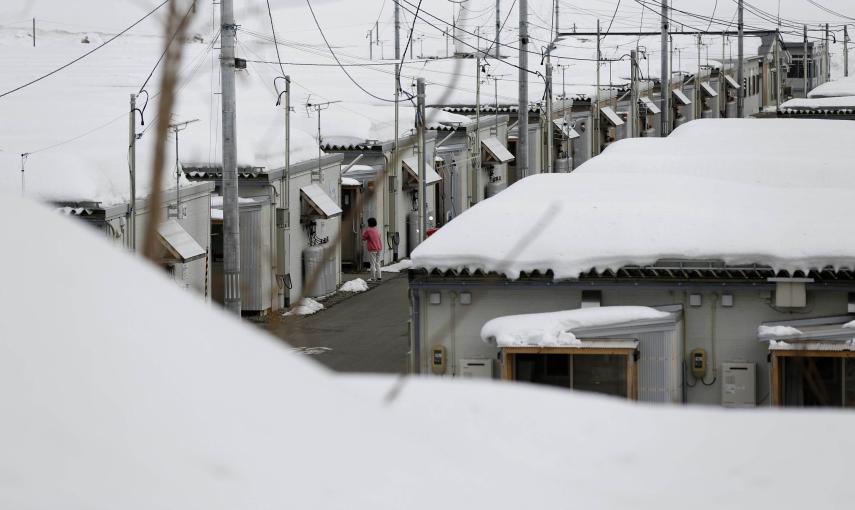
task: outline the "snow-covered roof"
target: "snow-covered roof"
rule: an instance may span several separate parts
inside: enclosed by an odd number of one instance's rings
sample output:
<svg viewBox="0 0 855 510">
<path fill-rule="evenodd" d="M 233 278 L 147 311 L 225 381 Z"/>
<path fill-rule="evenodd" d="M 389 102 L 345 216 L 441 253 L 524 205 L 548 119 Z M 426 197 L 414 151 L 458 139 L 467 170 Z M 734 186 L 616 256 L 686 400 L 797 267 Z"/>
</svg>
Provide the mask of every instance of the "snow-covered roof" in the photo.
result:
<svg viewBox="0 0 855 510">
<path fill-rule="evenodd" d="M 635 322 L 666 319 L 672 315 L 667 312 L 641 306 L 609 306 L 576 309 L 554 312 L 514 315 L 495 318 L 485 323 L 480 332 L 481 339 L 485 342 L 498 347 L 531 346 L 543 347 L 574 346 L 582 346 L 581 340 L 573 333 L 578 329 L 626 324 Z"/>
<path fill-rule="evenodd" d="M 848 96 L 819 97 L 811 98 L 797 98 L 791 99 L 781 104 L 780 108 L 783 113 L 791 113 L 808 112 L 813 114 L 818 113 L 851 113 L 855 112 L 855 94 Z"/>
<path fill-rule="evenodd" d="M 497 272 L 516 279 L 521 272 L 552 271 L 555 278 L 576 278 L 583 272 L 651 264 L 662 259 L 714 259 L 729 265 L 760 264 L 787 271 L 840 266 L 855 267 L 855 238 L 845 235 L 855 207 L 848 198 L 855 190 L 855 173 L 851 171 L 855 155 L 855 124 L 845 121 L 791 119 L 702 119 L 685 124 L 666 138 L 625 139 L 612 144 L 603 154 L 586 162 L 571 174 L 541 174 L 522 179 L 499 194 L 467 210 L 418 246 L 412 255 L 414 267 L 428 270 Z"/>
<path fill-rule="evenodd" d="M 808 98 L 828 98 L 848 96 L 855 96 L 855 76 L 843 77 L 836 80 L 830 81 L 822 84 L 809 91 Z"/>
<path fill-rule="evenodd" d="M 710 504 L 726 500 L 761 509 L 772 497 L 777 508 L 846 508 L 855 497 L 855 487 L 849 481 L 855 415 L 844 412 L 746 412 L 633 405 L 616 399 L 524 385 L 440 379 L 333 375 L 283 343 L 180 290 L 157 268 L 116 249 L 92 229 L 19 198 L 3 196 L 0 206 L 6 244 L 29 248 L 0 251 L 3 267 L 10 267 L 0 292 L 0 399 L 3 403 L 0 440 L 0 508 L 168 509 L 173 508 L 239 509 L 310 508 L 435 509 L 437 498 L 424 498 L 427 482 L 458 506 L 503 508 L 560 507 L 568 501 L 587 507 L 653 509 L 679 505 L 697 496 L 697 486 L 704 485 Z M 46 288 L 57 303 L 47 321 L 42 307 Z M 823 431 L 807 441 L 789 441 L 820 423 Z M 751 474 L 732 468 L 734 459 L 750 460 Z M 796 482 L 779 472 L 793 472 L 803 467 Z"/>
</svg>

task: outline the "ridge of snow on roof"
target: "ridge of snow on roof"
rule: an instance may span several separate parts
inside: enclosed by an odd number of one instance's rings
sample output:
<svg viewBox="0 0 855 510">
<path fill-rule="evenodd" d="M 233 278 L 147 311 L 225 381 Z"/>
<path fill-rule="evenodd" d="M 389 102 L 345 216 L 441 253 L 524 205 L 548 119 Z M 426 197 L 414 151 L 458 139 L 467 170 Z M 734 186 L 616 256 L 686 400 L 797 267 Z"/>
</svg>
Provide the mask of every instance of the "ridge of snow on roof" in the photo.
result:
<svg viewBox="0 0 855 510">
<path fill-rule="evenodd" d="M 855 124 L 847 121 L 792 119 L 701 119 L 683 125 L 666 138 L 641 138 L 620 140 L 570 174 L 544 174 L 528 177 L 464 212 L 417 247 L 412 256 L 415 269 L 496 272 L 515 280 L 522 272 L 553 271 L 555 278 L 577 278 L 581 272 L 651 264 L 662 258 L 719 259 L 728 264 L 767 264 L 779 271 L 828 267 L 855 267 L 855 239 L 844 234 L 855 209 L 849 198 L 855 190 L 855 172 L 851 171 L 855 155 Z"/>
<path fill-rule="evenodd" d="M 838 79 L 821 84 L 808 92 L 808 98 L 827 98 L 849 96 L 855 96 L 855 76 L 843 77 Z"/>
<path fill-rule="evenodd" d="M 543 313 L 521 314 L 494 318 L 485 323 L 480 332 L 481 341 L 499 347 L 526 346 L 548 347 L 577 345 L 581 343 L 574 334 L 574 330 L 581 328 L 595 327 L 624 324 L 644 320 L 664 319 L 670 316 L 669 312 L 660 311 L 653 308 L 641 306 L 604 306 Z"/>
</svg>

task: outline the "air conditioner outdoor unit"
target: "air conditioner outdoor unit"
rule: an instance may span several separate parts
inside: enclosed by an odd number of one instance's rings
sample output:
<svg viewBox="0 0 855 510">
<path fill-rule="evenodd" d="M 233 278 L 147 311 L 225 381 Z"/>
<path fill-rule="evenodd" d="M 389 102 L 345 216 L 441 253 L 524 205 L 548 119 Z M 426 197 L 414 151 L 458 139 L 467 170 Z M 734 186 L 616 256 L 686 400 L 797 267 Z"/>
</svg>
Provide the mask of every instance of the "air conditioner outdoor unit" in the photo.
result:
<svg viewBox="0 0 855 510">
<path fill-rule="evenodd" d="M 726 407 L 754 407 L 757 405 L 756 398 L 756 364 L 747 362 L 722 362 L 721 398 L 722 405 Z"/>
</svg>

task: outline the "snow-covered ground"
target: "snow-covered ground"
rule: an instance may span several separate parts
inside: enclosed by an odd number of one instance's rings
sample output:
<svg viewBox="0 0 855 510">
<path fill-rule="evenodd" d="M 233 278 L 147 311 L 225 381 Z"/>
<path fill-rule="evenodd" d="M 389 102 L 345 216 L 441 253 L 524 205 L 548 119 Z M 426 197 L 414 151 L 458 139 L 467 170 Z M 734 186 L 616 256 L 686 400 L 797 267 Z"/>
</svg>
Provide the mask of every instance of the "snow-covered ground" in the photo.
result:
<svg viewBox="0 0 855 510">
<path fill-rule="evenodd" d="M 297 315 L 297 316 L 310 315 L 318 312 L 324 309 L 324 305 L 321 303 L 311 298 L 305 297 L 298 303 L 285 313 L 286 316 Z"/>
<path fill-rule="evenodd" d="M 356 279 L 345 282 L 339 289 L 340 292 L 346 292 L 353 293 L 364 292 L 368 290 L 368 285 L 366 281 L 360 278 L 356 278 Z"/>
<path fill-rule="evenodd" d="M 460 507 L 521 508 L 575 506 L 590 508 L 670 509 L 692 501 L 695 508 L 849 508 L 855 492 L 848 475 L 855 415 L 847 412 L 742 411 L 638 405 L 619 400 L 519 384 L 375 376 L 336 376 L 253 327 L 217 312 L 174 287 L 158 269 L 108 246 L 103 238 L 77 222 L 8 195 L 0 201 L 0 217 L 7 218 L 4 242 L 29 248 L 0 250 L 3 267 L 12 267 L 0 289 L 0 304 L 6 312 L 0 322 L 0 452 L 0 508 L 171 509 L 175 507 L 217 509 L 331 508 L 434 509 L 440 499 Z M 46 295 L 61 306 L 41 307 Z M 791 441 L 811 430 L 810 441 Z"/>
</svg>

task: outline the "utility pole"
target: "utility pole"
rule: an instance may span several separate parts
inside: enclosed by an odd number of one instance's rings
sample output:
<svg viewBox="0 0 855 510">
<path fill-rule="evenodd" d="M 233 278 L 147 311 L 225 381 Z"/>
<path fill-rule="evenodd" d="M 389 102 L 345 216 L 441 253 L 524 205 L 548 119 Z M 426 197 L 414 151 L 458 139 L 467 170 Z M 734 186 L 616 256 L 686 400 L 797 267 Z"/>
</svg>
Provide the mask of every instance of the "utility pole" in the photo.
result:
<svg viewBox="0 0 855 510">
<path fill-rule="evenodd" d="M 528 61 L 528 24 L 527 20 L 528 10 L 528 0 L 519 0 L 519 73 L 518 96 L 518 138 L 516 159 L 517 179 L 526 177 L 529 173 L 528 164 Z"/>
<path fill-rule="evenodd" d="M 558 35 L 560 32 L 559 6 L 560 2 L 554 0 L 554 30 L 553 39 L 557 39 Z"/>
<path fill-rule="evenodd" d="M 128 230 L 129 228 L 129 249 L 134 252 L 136 248 L 136 209 L 135 205 L 136 187 L 136 125 L 135 120 L 137 108 L 136 107 L 136 94 L 130 93 L 130 99 L 129 122 L 129 151 L 128 155 L 129 163 L 129 176 L 130 186 Z"/>
<path fill-rule="evenodd" d="M 224 295 L 225 308 L 240 317 L 241 309 L 240 268 L 240 244 L 236 130 L 235 63 L 235 46 L 236 26 L 234 18 L 233 0 L 221 0 L 221 90 L 222 112 L 222 183 L 223 203 Z"/>
<path fill-rule="evenodd" d="M 473 163 L 473 177 L 470 181 L 474 189 L 470 191 L 470 206 L 474 205 L 473 200 L 477 203 L 479 194 L 480 186 L 481 158 L 480 125 L 480 117 L 481 103 L 480 99 L 481 79 L 481 67 L 480 50 L 476 55 L 476 99 L 475 118 L 476 122 L 475 137 L 475 145 Z"/>
<path fill-rule="evenodd" d="M 399 115 L 400 101 L 400 62 L 401 58 L 400 37 L 400 2 L 394 1 L 394 39 L 395 59 L 396 63 L 394 69 L 394 146 L 391 167 L 387 171 L 391 177 L 386 179 L 386 185 L 388 192 L 387 232 L 392 235 L 397 231 L 397 203 L 396 196 L 397 192 L 398 174 L 400 169 L 399 154 L 399 147 L 400 119 Z M 446 29 L 446 56 L 448 56 L 448 38 Z"/>
<path fill-rule="evenodd" d="M 36 21 L 35 16 L 32 20 L 32 31 L 33 47 L 36 47 Z"/>
<path fill-rule="evenodd" d="M 848 60 L 849 62 L 848 53 L 848 45 L 849 41 L 848 30 L 848 26 L 844 25 L 843 51 L 844 53 L 844 77 L 848 77 Z"/>
<path fill-rule="evenodd" d="M 174 217 L 179 220 L 182 219 L 182 216 L 180 207 L 181 203 L 180 192 L 180 177 L 181 175 L 179 153 L 179 132 L 187 128 L 188 125 L 199 120 L 200 119 L 194 119 L 189 121 L 178 123 L 173 123 L 168 126 L 169 130 L 173 131 L 175 138 L 175 172 L 176 194 L 176 201 Z M 167 211 L 169 215 L 169 207 Z"/>
<path fill-rule="evenodd" d="M 25 164 L 28 157 L 30 153 L 22 153 L 21 156 L 21 196 L 24 197 L 25 195 Z"/>
<path fill-rule="evenodd" d="M 774 52 L 775 66 L 775 92 L 776 110 L 780 107 L 781 101 L 781 71 L 780 48 L 780 37 L 779 32 L 776 31 Z"/>
<path fill-rule="evenodd" d="M 695 119 L 700 119 L 703 114 L 703 102 L 701 98 L 701 76 L 702 72 L 701 61 L 701 56 L 702 38 L 699 33 L 697 36 L 697 71 L 695 79 L 695 110 L 696 112 Z"/>
<path fill-rule="evenodd" d="M 500 0 L 496 0 L 495 17 L 495 56 L 497 59 L 500 58 L 500 39 L 501 21 L 501 17 Z"/>
<path fill-rule="evenodd" d="M 373 60 L 373 46 L 374 44 L 373 39 L 373 35 L 372 30 L 369 30 L 366 37 L 368 39 L 369 43 L 369 60 Z"/>
<path fill-rule="evenodd" d="M 414 59 L 414 54 L 413 33 L 413 29 L 410 29 L 409 35 L 410 45 L 410 60 Z"/>
<path fill-rule="evenodd" d="M 598 18 L 596 33 L 596 86 L 594 106 L 592 114 L 592 124 L 593 130 L 592 134 L 593 140 L 592 155 L 599 155 L 601 148 L 600 108 L 600 72 L 601 50 L 600 21 Z"/>
<path fill-rule="evenodd" d="M 425 238 L 426 225 L 425 204 L 425 193 L 426 189 L 425 182 L 425 157 L 425 92 L 425 82 L 424 78 L 417 78 L 417 104 L 416 123 L 418 143 L 418 186 L 419 190 L 418 195 L 418 214 L 419 228 L 418 240 L 420 244 Z"/>
<path fill-rule="evenodd" d="M 379 19 L 375 21 L 374 31 L 376 42 L 379 46 L 380 43 L 379 34 Z"/>
<path fill-rule="evenodd" d="M 546 76 L 546 121 L 544 131 L 547 141 L 547 150 L 546 173 L 553 173 L 553 125 L 552 121 L 553 113 L 552 94 L 553 68 L 548 59 L 545 70 Z M 551 48 L 546 50 L 550 52 Z"/>
<path fill-rule="evenodd" d="M 824 72 L 824 82 L 830 81 L 830 64 L 829 41 L 830 43 L 829 34 L 829 24 L 825 24 L 824 41 L 824 58 L 823 62 Z"/>
<path fill-rule="evenodd" d="M 660 87 L 661 91 L 660 98 L 661 119 L 660 128 L 660 136 L 664 137 L 668 135 L 670 130 L 670 87 L 669 64 L 669 15 L 668 0 L 662 0 L 661 7 L 661 54 Z"/>
<path fill-rule="evenodd" d="M 808 45 L 807 26 L 805 23 L 803 30 L 803 86 L 804 96 L 806 99 L 809 89 L 809 85 L 808 70 L 809 66 L 808 51 Z"/>
<path fill-rule="evenodd" d="M 737 82 L 740 86 L 737 92 L 737 118 L 745 118 L 744 106 L 745 89 L 744 80 L 744 24 L 743 19 L 744 11 L 743 0 L 738 0 L 738 55 Z"/>
<path fill-rule="evenodd" d="M 638 137 L 640 134 L 640 125 L 638 84 L 638 80 L 637 76 L 638 72 L 637 50 L 630 50 L 631 64 L 631 71 L 630 75 L 631 79 L 630 98 L 630 137 Z"/>
</svg>

